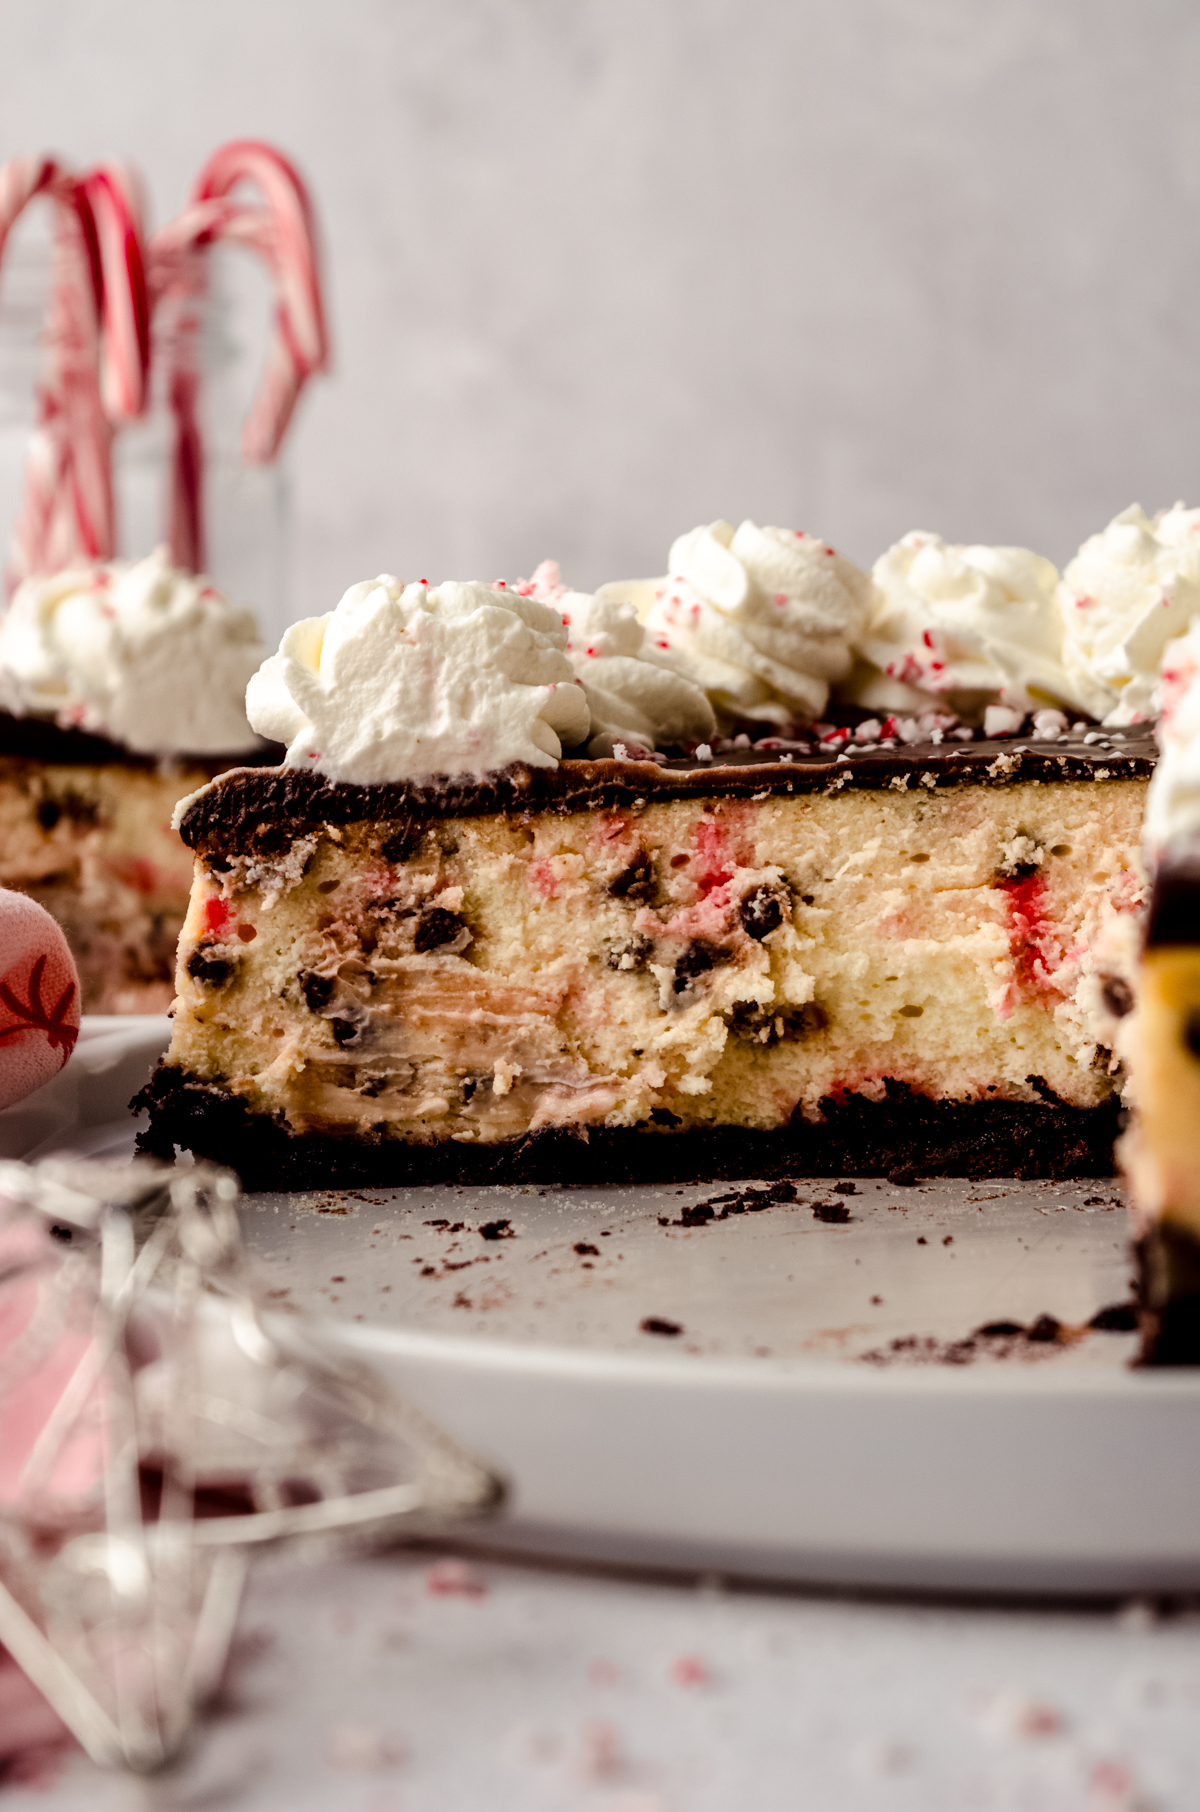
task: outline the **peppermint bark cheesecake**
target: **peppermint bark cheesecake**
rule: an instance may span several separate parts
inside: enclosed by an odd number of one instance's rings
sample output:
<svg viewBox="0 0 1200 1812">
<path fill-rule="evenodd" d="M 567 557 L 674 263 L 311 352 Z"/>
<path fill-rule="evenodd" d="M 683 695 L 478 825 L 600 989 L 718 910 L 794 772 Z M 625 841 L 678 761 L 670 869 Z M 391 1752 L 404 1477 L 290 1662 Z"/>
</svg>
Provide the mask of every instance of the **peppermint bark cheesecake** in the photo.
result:
<svg viewBox="0 0 1200 1812">
<path fill-rule="evenodd" d="M 243 704 L 245 684 L 264 654 L 252 613 L 234 607 L 204 580 L 172 569 L 161 552 L 139 563 L 92 566 L 22 583 L 0 624 L 0 884 L 25 892 L 49 910 L 64 930 L 78 966 L 85 1012 L 164 1012 L 172 1000 L 174 960 L 191 884 L 191 857 L 170 824 L 176 802 L 230 764 L 277 757 L 250 730 Z"/>
<path fill-rule="evenodd" d="M 587 752 L 595 721 L 584 692 L 588 643 L 542 598 L 480 586 L 409 587 L 386 579 L 353 589 L 331 616 L 295 626 L 249 688 L 250 721 L 289 745 L 281 767 L 225 773 L 183 806 L 178 824 L 197 866 L 180 948 L 172 1047 L 140 1103 L 150 1109 L 149 1150 L 185 1147 L 236 1166 L 250 1185 L 455 1178 L 674 1177 L 768 1172 L 1086 1175 L 1109 1169 L 1121 1077 L 1106 1038 L 1098 944 L 1105 929 L 1140 904 L 1138 837 L 1154 745 L 1145 731 L 1072 735 L 1062 719 L 1029 740 L 945 736 L 908 744 L 884 733 L 760 739 L 760 747 L 666 755 L 652 723 L 656 662 L 631 643 L 644 760 L 614 735 L 611 755 Z"/>
</svg>

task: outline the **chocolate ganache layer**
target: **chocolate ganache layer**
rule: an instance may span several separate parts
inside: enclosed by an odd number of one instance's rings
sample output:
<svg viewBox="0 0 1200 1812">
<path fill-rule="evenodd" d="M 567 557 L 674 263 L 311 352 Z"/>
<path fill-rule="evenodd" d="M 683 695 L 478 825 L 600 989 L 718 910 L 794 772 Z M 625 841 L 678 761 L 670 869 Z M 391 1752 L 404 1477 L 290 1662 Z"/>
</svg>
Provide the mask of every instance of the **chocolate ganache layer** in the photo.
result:
<svg viewBox="0 0 1200 1812">
<path fill-rule="evenodd" d="M 154 771 L 160 764 L 160 758 L 135 752 L 119 742 L 72 727 L 61 726 L 52 718 L 34 714 L 20 715 L 0 710 L 0 757 L 14 757 L 56 765 L 100 767 L 119 765 Z M 195 767 L 216 773 L 233 763 L 248 768 L 278 763 L 283 753 L 283 745 L 262 741 L 224 756 L 177 754 L 164 758 L 176 767 Z"/>
<path fill-rule="evenodd" d="M 233 768 L 196 796 L 183 812 L 179 828 L 184 841 L 194 848 L 252 847 L 269 838 L 274 844 L 319 824 L 391 819 L 612 810 L 663 800 L 896 790 L 1149 778 L 1157 757 L 1152 725 L 1141 725 L 1114 732 L 1089 731 L 1048 742 L 1018 738 L 859 748 L 849 743 L 837 754 L 803 745 L 728 750 L 715 759 L 663 758 L 651 761 L 565 759 L 555 768 L 516 767 L 481 780 L 444 778 L 360 786 L 285 767 Z"/>
</svg>

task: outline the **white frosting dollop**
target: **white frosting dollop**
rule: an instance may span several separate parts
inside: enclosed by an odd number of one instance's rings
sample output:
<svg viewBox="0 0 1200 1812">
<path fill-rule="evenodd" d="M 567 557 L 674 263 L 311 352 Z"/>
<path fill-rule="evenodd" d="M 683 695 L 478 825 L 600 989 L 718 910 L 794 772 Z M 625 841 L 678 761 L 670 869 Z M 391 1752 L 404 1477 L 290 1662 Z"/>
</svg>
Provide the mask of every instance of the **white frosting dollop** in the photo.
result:
<svg viewBox="0 0 1200 1812">
<path fill-rule="evenodd" d="M 1088 709 L 1108 725 L 1128 724 L 1153 717 L 1158 709 L 1159 670 L 1165 646 L 1200 616 L 1200 511 L 1178 504 L 1151 520 L 1138 504 L 1124 510 L 1100 533 L 1088 539 L 1065 570 L 1058 594 L 1064 637 L 1064 662 Z"/>
<path fill-rule="evenodd" d="M 545 560 L 518 590 L 552 605 L 561 615 L 568 631 L 567 652 L 587 699 L 591 720 L 587 753 L 592 758 L 609 757 L 619 748 L 635 758 L 673 747 L 693 748 L 715 735 L 716 718 L 704 690 L 668 665 L 648 637 L 632 604 L 564 588 L 557 563 Z"/>
<path fill-rule="evenodd" d="M 1161 667 L 1161 716 L 1156 730 L 1161 754 L 1149 787 L 1143 824 L 1143 838 L 1149 856 L 1156 857 L 1174 838 L 1200 835 L 1200 623 L 1196 623 L 1184 634 L 1167 645 Z"/>
<path fill-rule="evenodd" d="M 590 720 L 587 702 L 566 653 L 567 631 L 557 610 L 498 584 L 447 582 L 435 587 L 385 575 L 351 586 L 333 612 L 293 624 L 251 681 L 245 698 L 250 721 L 258 733 L 287 743 L 286 765 L 320 772 L 337 781 L 367 784 L 435 776 L 479 778 L 517 763 L 554 768 L 563 750 L 586 740 Z"/>
<path fill-rule="evenodd" d="M 0 623 L 0 706 L 17 715 L 52 716 L 60 725 L 103 735 L 140 754 L 224 755 L 248 750 L 254 740 L 244 708 L 245 687 L 265 653 L 254 612 L 232 603 L 207 580 L 172 567 L 164 548 L 142 560 L 83 566 L 22 581 Z"/>
<path fill-rule="evenodd" d="M 1056 603 L 1057 571 L 1051 562 L 1024 548 L 948 545 L 937 535 L 920 531 L 908 534 L 881 556 L 873 568 L 874 591 L 870 616 L 855 649 L 859 658 L 851 676 L 838 690 L 841 698 L 873 710 L 916 711 L 939 703 L 973 719 L 994 704 L 1026 712 L 1051 702 L 1086 709 L 1086 702 L 1063 666 L 1061 627 Z"/>
<path fill-rule="evenodd" d="M 680 537 L 670 549 L 668 577 L 653 583 L 653 599 L 642 612 L 648 633 L 648 650 L 707 693 L 724 723 L 746 718 L 778 725 L 812 721 L 824 710 L 831 682 L 843 677 L 851 668 L 851 644 L 864 622 L 870 602 L 870 580 L 864 572 L 819 539 L 803 533 L 744 521 L 736 530 L 725 521 L 699 527 Z M 603 587 L 602 595 L 645 598 L 649 581 Z"/>
</svg>

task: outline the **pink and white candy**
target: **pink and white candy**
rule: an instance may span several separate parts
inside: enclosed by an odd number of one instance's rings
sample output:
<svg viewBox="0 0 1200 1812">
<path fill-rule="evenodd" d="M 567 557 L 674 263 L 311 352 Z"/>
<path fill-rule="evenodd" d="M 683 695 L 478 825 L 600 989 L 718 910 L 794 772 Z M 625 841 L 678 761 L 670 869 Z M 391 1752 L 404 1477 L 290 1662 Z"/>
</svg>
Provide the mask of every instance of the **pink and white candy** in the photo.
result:
<svg viewBox="0 0 1200 1812">
<path fill-rule="evenodd" d="M 67 1060 L 77 1041 L 80 1021 L 80 992 L 77 971 L 65 938 L 57 923 L 41 905 L 21 893 L 0 889 L 0 1108 L 7 1108 L 53 1078 Z"/>
</svg>

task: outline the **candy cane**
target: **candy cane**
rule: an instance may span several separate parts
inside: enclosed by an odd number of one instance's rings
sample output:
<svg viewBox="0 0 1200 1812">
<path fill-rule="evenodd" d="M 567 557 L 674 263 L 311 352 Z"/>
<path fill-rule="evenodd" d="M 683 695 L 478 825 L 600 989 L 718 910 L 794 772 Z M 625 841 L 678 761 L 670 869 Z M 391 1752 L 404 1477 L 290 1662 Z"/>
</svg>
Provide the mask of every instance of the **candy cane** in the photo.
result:
<svg viewBox="0 0 1200 1812">
<path fill-rule="evenodd" d="M 267 202 L 267 217 L 261 235 L 252 227 L 246 238 L 256 240 L 272 266 L 276 287 L 275 324 L 259 389 L 243 429 L 243 450 L 251 463 L 267 463 L 275 457 L 300 393 L 309 377 L 328 366 L 328 345 L 319 273 L 316 228 L 310 199 L 299 173 L 283 155 L 260 140 L 232 141 L 214 154 L 198 179 L 192 197 L 198 203 L 229 197 L 243 180 L 257 184 Z"/>
<path fill-rule="evenodd" d="M 145 400 L 149 345 L 140 214 L 133 177 L 118 166 L 103 166 L 79 180 L 54 158 L 17 157 L 0 170 L 0 257 L 16 220 L 31 201 L 43 194 L 55 204 L 54 262 L 45 334 L 48 355 L 45 379 L 38 392 L 37 417 L 27 457 L 8 580 L 11 587 L 31 572 L 51 572 L 79 558 L 109 558 L 115 550 L 115 520 L 111 466 L 112 422 L 142 413 Z M 99 368 L 104 351 L 103 392 Z"/>
<path fill-rule="evenodd" d="M 82 182 L 94 221 L 102 275 L 102 391 L 109 418 L 117 422 L 138 417 L 145 409 L 150 351 L 149 305 L 145 271 L 141 201 L 136 173 L 128 166 L 114 163 L 98 165 Z"/>
<path fill-rule="evenodd" d="M 251 463 L 267 463 L 275 458 L 305 383 L 329 361 L 313 210 L 301 177 L 285 156 L 260 141 L 242 140 L 221 147 L 201 172 L 185 210 L 150 241 L 151 305 L 167 312 L 168 399 L 177 425 L 169 519 L 171 555 L 178 564 L 200 571 L 204 564 L 203 507 L 203 451 L 198 412 L 200 381 L 198 347 L 201 310 L 205 294 L 207 250 L 221 240 L 253 248 L 266 262 L 275 286 L 275 315 L 262 376 L 242 430 L 243 455 Z M 233 196 L 242 182 L 252 182 L 260 189 L 267 206 L 253 207 Z"/>
<path fill-rule="evenodd" d="M 37 419 L 26 464 L 21 508 L 15 528 L 10 583 L 32 572 L 52 570 L 78 557 L 99 558 L 112 553 L 114 529 L 110 457 L 111 431 L 102 407 L 98 377 L 98 334 L 103 301 L 102 265 L 91 208 L 83 188 L 55 158 L 17 157 L 0 171 L 0 253 L 18 216 L 36 196 L 45 195 L 55 203 L 54 265 L 45 335 L 48 356 L 45 383 L 39 388 Z"/>
</svg>

